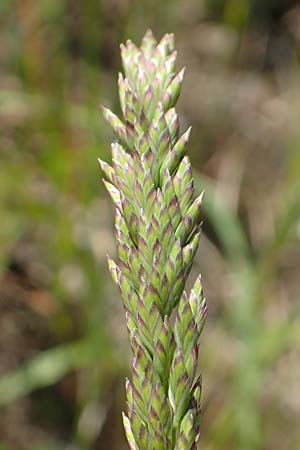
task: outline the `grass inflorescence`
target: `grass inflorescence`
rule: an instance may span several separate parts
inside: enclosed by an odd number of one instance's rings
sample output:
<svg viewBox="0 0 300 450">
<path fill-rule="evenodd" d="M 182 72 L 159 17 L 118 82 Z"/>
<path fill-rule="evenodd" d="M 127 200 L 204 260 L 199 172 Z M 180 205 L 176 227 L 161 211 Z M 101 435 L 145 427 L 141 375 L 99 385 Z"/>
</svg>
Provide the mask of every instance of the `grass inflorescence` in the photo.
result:
<svg viewBox="0 0 300 450">
<path fill-rule="evenodd" d="M 206 318 L 206 307 L 200 275 L 188 295 L 184 289 L 200 239 L 200 208 L 203 196 L 195 197 L 191 165 L 186 152 L 190 129 L 180 136 L 178 116 L 174 107 L 179 96 L 185 70 L 175 73 L 176 54 L 173 34 L 166 34 L 158 44 L 152 33 L 148 30 L 139 49 L 130 41 L 120 47 L 125 75 L 119 74 L 119 93 L 123 119 L 119 118 L 107 108 L 103 108 L 104 115 L 111 126 L 117 139 L 112 145 L 112 166 L 100 160 L 105 177 L 104 183 L 116 206 L 115 221 L 115 232 L 118 255 L 117 263 L 109 258 L 109 267 L 113 278 L 121 292 L 134 359 L 131 380 L 126 381 L 128 411 L 123 417 L 127 439 L 132 450 L 152 449 L 161 450 L 171 449 L 184 450 L 195 449 L 199 434 L 201 379 L 198 368 L 199 339 Z"/>
</svg>

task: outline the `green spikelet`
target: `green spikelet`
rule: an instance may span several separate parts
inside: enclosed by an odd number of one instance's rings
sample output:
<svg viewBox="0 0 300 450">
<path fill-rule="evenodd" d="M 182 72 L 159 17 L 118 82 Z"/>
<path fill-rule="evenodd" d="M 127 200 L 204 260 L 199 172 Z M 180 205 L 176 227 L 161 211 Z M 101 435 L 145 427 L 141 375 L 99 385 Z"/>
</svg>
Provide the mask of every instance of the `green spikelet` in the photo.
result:
<svg viewBox="0 0 300 450">
<path fill-rule="evenodd" d="M 120 47 L 125 75 L 120 74 L 118 82 L 121 108 L 123 113 L 122 121 L 107 108 L 103 108 L 104 116 L 113 129 L 117 142 L 112 144 L 112 166 L 100 160 L 101 167 L 106 179 L 104 183 L 116 206 L 115 224 L 118 255 L 118 263 L 109 260 L 109 266 L 113 279 L 121 291 L 133 355 L 132 379 L 126 381 L 127 403 L 127 415 L 123 415 L 124 427 L 129 445 L 132 450 L 194 450 L 199 436 L 199 424 L 201 389 L 201 382 L 198 370 L 199 341 L 206 315 L 206 305 L 199 276 L 188 296 L 184 289 L 199 242 L 200 234 L 200 210 L 202 196 L 195 198 L 191 166 L 186 150 L 190 132 L 189 128 L 180 138 L 178 117 L 174 108 L 180 93 L 184 72 L 175 73 L 176 54 L 173 35 L 167 33 L 158 44 L 149 30 L 138 48 L 130 41 Z"/>
</svg>

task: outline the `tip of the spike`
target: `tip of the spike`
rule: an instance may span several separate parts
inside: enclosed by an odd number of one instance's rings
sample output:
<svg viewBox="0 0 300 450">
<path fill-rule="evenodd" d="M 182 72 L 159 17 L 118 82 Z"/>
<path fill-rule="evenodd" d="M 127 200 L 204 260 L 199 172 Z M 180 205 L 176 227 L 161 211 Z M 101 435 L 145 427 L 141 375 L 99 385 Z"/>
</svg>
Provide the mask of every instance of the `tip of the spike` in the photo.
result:
<svg viewBox="0 0 300 450">
<path fill-rule="evenodd" d="M 144 51 L 148 51 L 152 48 L 157 44 L 157 42 L 151 29 L 149 27 L 146 32 L 142 39 L 141 44 L 141 50 Z"/>
<path fill-rule="evenodd" d="M 146 31 L 145 36 L 143 37 L 148 38 L 154 38 L 154 35 L 151 29 L 149 27 Z"/>
</svg>

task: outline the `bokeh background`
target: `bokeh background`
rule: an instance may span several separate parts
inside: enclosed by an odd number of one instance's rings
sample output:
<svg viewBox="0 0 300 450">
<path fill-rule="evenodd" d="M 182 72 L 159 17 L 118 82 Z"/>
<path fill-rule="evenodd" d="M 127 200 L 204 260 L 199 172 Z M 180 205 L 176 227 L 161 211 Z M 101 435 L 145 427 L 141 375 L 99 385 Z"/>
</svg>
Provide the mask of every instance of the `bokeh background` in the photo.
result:
<svg viewBox="0 0 300 450">
<path fill-rule="evenodd" d="M 119 44 L 129 37 L 138 43 L 149 26 L 159 39 L 166 32 L 175 31 L 179 55 L 178 68 L 187 65 L 186 79 L 178 107 L 183 131 L 191 123 L 193 129 L 189 151 L 198 188 L 206 190 L 203 212 L 204 223 L 202 240 L 191 279 L 201 270 L 209 307 L 209 316 L 202 340 L 201 359 L 204 386 L 202 432 L 199 448 L 210 450 L 298 450 L 300 446 L 300 325 L 299 303 L 300 289 L 300 92 L 299 88 L 300 2 L 289 0 L 0 0 L 0 341 L 0 450 L 122 450 L 127 448 L 123 434 L 120 413 L 125 406 L 124 377 L 130 374 L 131 359 L 120 298 L 106 267 L 106 254 L 115 255 L 112 205 L 101 184 L 97 158 L 109 160 L 111 133 L 100 114 L 101 102 L 119 112 L 116 79 L 120 69 Z"/>
</svg>

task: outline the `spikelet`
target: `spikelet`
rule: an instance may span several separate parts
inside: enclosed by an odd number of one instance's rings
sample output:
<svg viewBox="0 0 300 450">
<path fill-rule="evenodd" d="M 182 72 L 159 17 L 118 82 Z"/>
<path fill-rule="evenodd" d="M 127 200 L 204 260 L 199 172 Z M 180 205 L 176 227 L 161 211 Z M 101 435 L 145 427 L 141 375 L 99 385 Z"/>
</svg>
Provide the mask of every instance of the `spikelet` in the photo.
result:
<svg viewBox="0 0 300 450">
<path fill-rule="evenodd" d="M 120 47 L 125 75 L 119 74 L 118 82 L 121 108 L 123 115 L 122 120 L 106 108 L 102 108 L 104 116 L 113 129 L 116 139 L 112 146 L 112 166 L 100 161 L 106 180 L 105 185 L 116 207 L 115 226 L 118 255 L 117 263 L 109 259 L 109 266 L 113 279 L 121 291 L 133 355 L 132 381 L 126 380 L 127 404 L 127 415 L 123 414 L 124 426 L 129 445 L 132 450 L 195 450 L 199 434 L 201 379 L 198 372 L 199 339 L 206 318 L 206 305 L 199 276 L 188 296 L 184 289 L 199 242 L 200 234 L 200 208 L 203 194 L 195 198 L 191 166 L 186 150 L 190 132 L 190 128 L 180 136 L 178 117 L 174 107 L 179 96 L 185 70 L 175 73 L 176 54 L 173 34 L 166 34 L 158 44 L 151 31 L 147 31 L 139 49 L 130 41 Z"/>
</svg>

